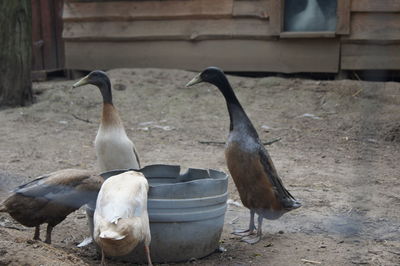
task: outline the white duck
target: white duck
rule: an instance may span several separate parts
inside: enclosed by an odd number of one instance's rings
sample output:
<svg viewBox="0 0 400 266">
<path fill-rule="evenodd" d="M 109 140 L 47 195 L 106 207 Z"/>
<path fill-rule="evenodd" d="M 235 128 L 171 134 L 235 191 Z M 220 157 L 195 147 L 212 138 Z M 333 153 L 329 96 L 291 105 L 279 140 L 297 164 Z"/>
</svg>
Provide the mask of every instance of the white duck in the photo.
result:
<svg viewBox="0 0 400 266">
<path fill-rule="evenodd" d="M 96 70 L 90 73 L 72 86 L 75 88 L 84 85 L 91 84 L 96 86 L 99 88 L 103 98 L 103 109 L 101 122 L 95 141 L 95 145 L 98 163 L 101 172 L 119 169 L 140 169 L 140 163 L 139 158 L 134 145 L 128 137 L 126 133 L 121 119 L 116 109 L 113 104 L 112 98 L 111 83 L 106 73 L 102 71 Z"/>
<path fill-rule="evenodd" d="M 93 236 L 95 241 L 100 247 L 102 251 L 102 260 L 101 264 L 105 266 L 105 255 L 114 256 L 122 256 L 127 254 L 133 250 L 139 243 L 144 242 L 145 251 L 149 265 L 152 265 L 149 248 L 151 239 L 148 214 L 147 209 L 147 195 L 149 187 L 147 180 L 141 172 L 129 171 L 118 175 L 112 176 L 105 181 L 102 186 L 98 195 L 94 217 L 94 229 Z"/>
</svg>

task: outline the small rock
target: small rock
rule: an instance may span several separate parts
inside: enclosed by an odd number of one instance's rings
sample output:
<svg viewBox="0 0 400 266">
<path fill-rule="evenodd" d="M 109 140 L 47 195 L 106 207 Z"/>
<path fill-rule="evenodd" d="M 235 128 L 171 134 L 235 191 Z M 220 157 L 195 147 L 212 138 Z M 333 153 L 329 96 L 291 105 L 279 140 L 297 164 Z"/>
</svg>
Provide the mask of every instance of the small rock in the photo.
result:
<svg viewBox="0 0 400 266">
<path fill-rule="evenodd" d="M 284 232 L 285 231 L 281 230 L 277 232 L 280 234 L 284 234 Z"/>
<path fill-rule="evenodd" d="M 150 125 L 156 123 L 153 121 L 146 121 L 148 122 L 143 122 L 139 123 L 139 126 L 145 126 Z"/>
<path fill-rule="evenodd" d="M 317 120 L 321 120 L 322 118 L 313 114 L 309 113 L 303 113 L 305 114 L 301 115 L 301 117 L 311 118 Z"/>
<path fill-rule="evenodd" d="M 266 125 L 262 125 L 261 127 L 265 132 L 269 132 L 272 128 Z"/>
<path fill-rule="evenodd" d="M 227 251 L 227 249 L 221 246 L 219 246 L 219 249 L 218 247 L 217 252 L 222 253 Z"/>
</svg>

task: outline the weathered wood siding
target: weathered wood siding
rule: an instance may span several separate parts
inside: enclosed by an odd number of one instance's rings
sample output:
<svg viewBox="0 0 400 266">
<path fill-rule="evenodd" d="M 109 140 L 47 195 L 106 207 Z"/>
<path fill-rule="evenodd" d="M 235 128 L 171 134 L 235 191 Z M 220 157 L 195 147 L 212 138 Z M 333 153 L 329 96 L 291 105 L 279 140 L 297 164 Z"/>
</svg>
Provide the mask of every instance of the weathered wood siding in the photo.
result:
<svg viewBox="0 0 400 266">
<path fill-rule="evenodd" d="M 64 69 L 64 43 L 62 39 L 62 24 L 63 26 L 62 16 L 63 0 L 31 0 L 32 10 L 32 70 L 37 71 L 44 70 L 48 71 Z"/>
<path fill-rule="evenodd" d="M 350 34 L 342 38 L 341 64 L 341 68 L 345 70 L 400 70 L 400 0 L 352 0 L 350 7 Z"/>
<path fill-rule="evenodd" d="M 64 8 L 64 36 L 66 55 L 66 67 L 72 69 L 89 69 L 100 68 L 107 69 L 121 67 L 158 67 L 200 70 L 206 66 L 217 65 L 228 71 L 269 71 L 289 73 L 298 72 L 337 72 L 339 67 L 340 43 L 338 38 L 323 39 L 323 38 L 280 39 L 281 27 L 281 0 L 177 0 L 155 1 L 126 1 L 92 2 L 66 1 Z"/>
</svg>

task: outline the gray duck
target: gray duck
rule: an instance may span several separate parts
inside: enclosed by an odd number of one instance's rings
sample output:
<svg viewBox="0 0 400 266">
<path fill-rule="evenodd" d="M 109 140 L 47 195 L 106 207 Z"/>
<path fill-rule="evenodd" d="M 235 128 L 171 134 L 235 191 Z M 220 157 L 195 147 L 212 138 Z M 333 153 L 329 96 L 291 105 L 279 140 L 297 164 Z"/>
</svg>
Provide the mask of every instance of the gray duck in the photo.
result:
<svg viewBox="0 0 400 266">
<path fill-rule="evenodd" d="M 0 204 L 0 212 L 6 212 L 15 220 L 25 226 L 30 227 L 35 227 L 35 231 L 33 239 L 40 240 L 40 225 L 44 223 L 48 223 L 45 242 L 51 244 L 51 234 L 54 227 L 61 222 L 71 213 L 78 209 L 85 204 L 96 201 L 97 195 L 103 182 L 103 178 L 92 171 L 73 169 L 65 169 L 45 175 L 39 177 L 14 189 L 11 195 Z"/>
<path fill-rule="evenodd" d="M 230 127 L 229 134 L 225 149 L 225 156 L 228 168 L 239 193 L 241 201 L 246 208 L 250 209 L 250 221 L 248 229 L 240 230 L 233 232 L 238 235 L 243 236 L 242 240 L 251 244 L 257 243 L 262 238 L 262 225 L 263 219 L 277 219 L 287 212 L 291 210 L 299 208 L 301 205 L 288 191 L 284 186 L 265 147 L 260 140 L 254 127 L 241 105 L 224 73 L 221 69 L 214 67 L 208 67 L 189 82 L 186 86 L 188 87 L 201 82 L 207 82 L 216 86 L 222 93 L 226 101 L 230 119 Z M 253 220 L 256 213 L 258 216 L 258 227 L 257 229 Z M 255 229 L 257 234 L 253 237 Z"/>
</svg>

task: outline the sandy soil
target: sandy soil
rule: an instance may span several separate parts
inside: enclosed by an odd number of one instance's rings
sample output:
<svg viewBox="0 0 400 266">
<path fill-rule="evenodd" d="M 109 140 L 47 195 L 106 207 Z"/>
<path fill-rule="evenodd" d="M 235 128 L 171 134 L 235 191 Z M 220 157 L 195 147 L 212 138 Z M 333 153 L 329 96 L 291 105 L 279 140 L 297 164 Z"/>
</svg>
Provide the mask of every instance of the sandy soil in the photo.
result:
<svg viewBox="0 0 400 266">
<path fill-rule="evenodd" d="M 207 265 L 314 265 L 303 260 L 319 262 L 324 265 L 400 265 L 400 183 L 398 163 L 400 159 L 400 84 L 391 82 L 334 81 L 270 78 L 247 78 L 230 76 L 230 80 L 240 100 L 263 140 L 267 141 L 279 137 L 283 140 L 267 147 L 286 186 L 305 206 L 275 221 L 265 221 L 263 241 L 255 245 L 245 244 L 229 233 L 235 228 L 248 225 L 248 211 L 243 207 L 229 204 L 221 244 L 227 251 L 182 264 Z M 183 87 L 195 74 L 190 72 L 174 70 L 140 69 L 120 69 L 108 71 L 114 85 L 114 101 L 122 116 L 128 135 L 133 139 L 144 165 L 157 163 L 178 164 L 186 167 L 209 168 L 227 171 L 222 145 L 199 143 L 203 141 L 225 141 L 229 120 L 224 100 L 217 89 L 206 84 L 187 89 Z M 96 134 L 101 108 L 101 94 L 95 87 L 71 88 L 73 81 L 51 81 L 33 84 L 38 102 L 30 107 L 0 110 L 0 187 L 3 197 L 9 189 L 41 174 L 65 168 L 96 169 L 93 141 Z M 6 214 L 0 214 L 0 265 L 97 265 L 99 261 L 94 247 L 76 248 L 77 244 L 88 234 L 84 210 L 80 209 L 54 229 L 52 246 L 32 240 L 33 230 L 17 224 Z M 231 200 L 240 201 L 236 189 L 230 180 L 229 190 Z"/>
</svg>

